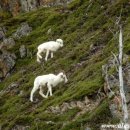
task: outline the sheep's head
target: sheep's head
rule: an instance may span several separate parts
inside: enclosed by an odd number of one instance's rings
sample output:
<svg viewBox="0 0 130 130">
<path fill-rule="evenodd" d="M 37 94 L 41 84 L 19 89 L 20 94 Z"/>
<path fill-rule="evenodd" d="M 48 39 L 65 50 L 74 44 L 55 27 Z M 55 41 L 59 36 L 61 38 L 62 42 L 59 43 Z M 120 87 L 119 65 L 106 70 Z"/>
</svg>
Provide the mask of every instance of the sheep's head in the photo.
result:
<svg viewBox="0 0 130 130">
<path fill-rule="evenodd" d="M 58 74 L 63 82 L 67 83 L 68 82 L 67 75 L 66 77 L 65 73 L 62 72 Z"/>
<path fill-rule="evenodd" d="M 56 42 L 60 43 L 60 47 L 63 47 L 63 40 L 61 39 L 57 39 Z"/>
</svg>

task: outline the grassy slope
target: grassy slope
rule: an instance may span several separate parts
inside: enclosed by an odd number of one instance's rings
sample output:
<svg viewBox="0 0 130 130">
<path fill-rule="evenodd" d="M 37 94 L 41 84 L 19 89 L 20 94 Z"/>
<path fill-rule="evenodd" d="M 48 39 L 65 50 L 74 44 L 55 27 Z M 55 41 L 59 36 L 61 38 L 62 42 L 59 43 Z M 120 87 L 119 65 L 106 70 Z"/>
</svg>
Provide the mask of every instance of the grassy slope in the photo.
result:
<svg viewBox="0 0 130 130">
<path fill-rule="evenodd" d="M 4 89 L 13 82 L 20 81 L 20 85 L 19 89 L 24 92 L 24 96 L 19 96 L 13 93 L 9 93 L 0 97 L 0 123 L 2 126 L 2 130 L 9 130 L 16 124 L 28 125 L 31 126 L 31 130 L 36 130 L 37 128 L 41 130 L 55 130 L 59 129 L 68 130 L 75 130 L 82 129 L 81 126 L 88 124 L 94 129 L 98 128 L 100 123 L 108 122 L 112 120 L 109 113 L 108 105 L 108 101 L 103 101 L 100 106 L 93 111 L 94 112 L 87 113 L 78 118 L 76 121 L 72 122 L 72 117 L 76 114 L 78 110 L 74 109 L 69 111 L 62 115 L 58 115 L 50 114 L 45 113 L 45 109 L 52 105 L 59 105 L 65 101 L 69 101 L 81 99 L 86 95 L 94 95 L 99 88 L 103 87 L 103 79 L 101 73 L 101 67 L 108 59 L 110 55 L 111 50 L 116 51 L 117 42 L 113 39 L 113 35 L 111 33 L 108 29 L 108 27 L 113 27 L 114 25 L 109 18 L 113 19 L 120 14 L 120 9 L 123 4 L 123 8 L 122 17 L 124 22 L 126 20 L 124 29 L 125 31 L 125 52 L 129 55 L 130 47 L 128 43 L 130 39 L 129 34 L 130 19 L 129 15 L 130 13 L 130 9 L 128 5 L 127 0 L 119 0 L 113 4 L 113 5 L 107 2 L 101 2 L 101 0 L 97 2 L 93 2 L 89 9 L 88 6 L 90 5 L 89 0 L 84 0 L 82 5 L 79 4 L 79 0 L 77 0 L 70 4 L 67 9 L 71 11 L 70 13 L 60 13 L 59 8 L 45 8 L 25 14 L 20 15 L 14 18 L 12 18 L 5 20 L 0 24 L 7 27 L 8 31 L 7 36 L 10 36 L 19 26 L 21 22 L 27 21 L 29 25 L 33 27 L 32 33 L 28 36 L 17 40 L 16 46 L 10 51 L 15 52 L 19 56 L 18 49 L 22 43 L 32 52 L 33 58 L 28 57 L 24 59 L 18 59 L 16 65 L 15 70 L 12 75 L 0 84 L 0 90 Z M 59 72 L 62 68 L 68 75 L 69 79 L 69 83 L 65 86 L 55 90 L 54 92 L 54 96 L 47 99 L 42 99 L 39 95 L 35 95 L 40 99 L 40 103 L 36 104 L 29 103 L 29 95 L 33 85 L 34 78 L 39 75 L 55 72 Z M 64 41 L 64 47 L 54 55 L 54 58 L 49 60 L 44 66 L 43 68 L 36 63 L 36 46 L 45 41 L 57 39 L 58 38 L 62 38 Z M 90 45 L 93 44 L 99 46 L 104 46 L 98 50 L 93 54 L 90 50 Z M 74 65 L 83 61 L 85 61 L 83 67 L 75 68 Z M 57 123 L 54 125 L 48 125 L 43 121 L 48 121 L 50 120 Z M 52 33 L 49 35 L 47 35 L 47 31 L 50 27 L 52 29 Z M 69 121 L 71 122 L 63 127 L 62 128 L 62 123 Z M 22 74 L 21 71 L 22 69 L 26 69 L 26 74 Z M 104 16 L 105 11 L 108 15 L 108 17 Z M 104 8 L 100 8 L 103 4 Z M 35 120 L 38 119 L 39 121 Z"/>
</svg>

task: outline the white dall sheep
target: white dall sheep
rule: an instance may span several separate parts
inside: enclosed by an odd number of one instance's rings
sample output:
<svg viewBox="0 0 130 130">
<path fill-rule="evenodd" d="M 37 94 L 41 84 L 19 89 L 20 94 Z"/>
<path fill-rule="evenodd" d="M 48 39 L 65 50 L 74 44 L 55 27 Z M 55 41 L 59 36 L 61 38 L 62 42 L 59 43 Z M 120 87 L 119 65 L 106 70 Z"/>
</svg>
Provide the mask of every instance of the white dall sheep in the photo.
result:
<svg viewBox="0 0 130 130">
<path fill-rule="evenodd" d="M 35 92 L 39 89 L 40 90 L 39 93 L 42 97 L 47 98 L 50 92 L 50 96 L 52 96 L 52 87 L 54 87 L 58 85 L 59 83 L 63 82 L 67 83 L 68 81 L 67 77 L 66 76 L 66 75 L 62 72 L 57 75 L 52 74 L 44 75 L 36 77 L 36 79 L 34 81 L 34 86 L 31 92 L 30 97 L 30 101 L 33 102 L 33 96 Z M 46 87 L 48 88 L 47 93 L 45 96 L 43 93 L 43 88 L 44 88 Z"/>
<path fill-rule="evenodd" d="M 53 52 L 56 52 L 59 48 L 63 47 L 63 40 L 62 39 L 58 39 L 55 41 L 51 41 L 43 43 L 38 46 L 37 58 L 37 62 L 41 63 L 42 57 L 42 53 L 46 53 L 45 60 L 46 61 L 47 61 L 49 54 L 50 51 L 51 53 L 51 58 L 53 58 Z"/>
</svg>

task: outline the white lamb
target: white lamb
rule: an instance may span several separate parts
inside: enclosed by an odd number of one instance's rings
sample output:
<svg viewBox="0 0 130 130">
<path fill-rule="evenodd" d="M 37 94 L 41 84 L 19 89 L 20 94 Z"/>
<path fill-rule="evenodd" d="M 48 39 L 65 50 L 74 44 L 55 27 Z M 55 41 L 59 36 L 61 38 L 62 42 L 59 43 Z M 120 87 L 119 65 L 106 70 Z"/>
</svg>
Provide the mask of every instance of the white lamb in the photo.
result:
<svg viewBox="0 0 130 130">
<path fill-rule="evenodd" d="M 33 102 L 33 96 L 35 92 L 39 89 L 40 89 L 39 93 L 42 97 L 47 98 L 50 92 L 50 96 L 52 96 L 52 87 L 54 87 L 58 85 L 59 83 L 63 82 L 67 83 L 68 81 L 67 77 L 66 76 L 62 71 L 61 73 L 60 73 L 57 75 L 52 74 L 44 75 L 36 77 L 36 79 L 34 81 L 34 86 L 31 92 L 30 97 L 30 101 Z M 44 88 L 46 87 L 48 88 L 47 93 L 45 96 L 43 93 L 43 88 Z"/>
<path fill-rule="evenodd" d="M 59 48 L 63 47 L 63 40 L 62 39 L 58 39 L 55 41 L 51 41 L 43 43 L 38 46 L 37 58 L 37 62 L 41 63 L 42 58 L 42 54 L 45 53 L 46 53 L 45 60 L 46 61 L 47 61 L 49 54 L 50 51 L 51 53 L 51 58 L 53 58 L 53 52 L 56 52 Z"/>
</svg>

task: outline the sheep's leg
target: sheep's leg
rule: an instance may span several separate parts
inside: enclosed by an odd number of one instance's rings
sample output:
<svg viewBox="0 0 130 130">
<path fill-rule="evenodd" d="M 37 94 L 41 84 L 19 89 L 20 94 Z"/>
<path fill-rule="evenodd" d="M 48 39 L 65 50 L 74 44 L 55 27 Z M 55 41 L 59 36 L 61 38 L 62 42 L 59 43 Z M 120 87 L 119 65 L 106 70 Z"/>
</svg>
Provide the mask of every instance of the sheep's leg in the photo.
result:
<svg viewBox="0 0 130 130">
<path fill-rule="evenodd" d="M 50 96 L 52 96 L 52 87 L 49 83 L 48 85 L 48 89 L 50 93 Z"/>
<path fill-rule="evenodd" d="M 37 54 L 37 62 L 41 63 L 42 55 L 41 56 L 42 52 L 43 51 L 38 51 Z"/>
<path fill-rule="evenodd" d="M 31 92 L 30 97 L 30 101 L 33 102 L 33 97 L 34 93 L 38 90 L 38 87 L 36 86 L 34 86 Z"/>
<path fill-rule="evenodd" d="M 46 54 L 45 61 L 47 61 L 49 54 L 49 50 L 47 50 Z"/>
<path fill-rule="evenodd" d="M 49 89 L 47 91 L 46 97 L 48 97 L 49 93 Z M 49 83 L 46 83 L 46 86 L 48 89 L 47 85 L 48 86 L 47 84 Z"/>
<path fill-rule="evenodd" d="M 51 58 L 53 58 L 53 52 L 51 52 Z"/>
<path fill-rule="evenodd" d="M 42 86 L 40 86 L 40 90 L 39 93 L 43 98 L 47 98 L 47 96 L 43 94 Z"/>
<path fill-rule="evenodd" d="M 49 88 L 46 95 L 47 98 L 49 95 Z"/>
</svg>

